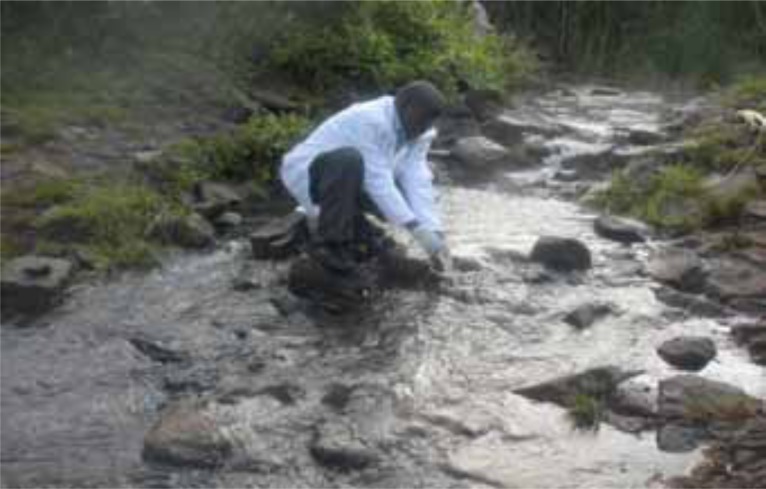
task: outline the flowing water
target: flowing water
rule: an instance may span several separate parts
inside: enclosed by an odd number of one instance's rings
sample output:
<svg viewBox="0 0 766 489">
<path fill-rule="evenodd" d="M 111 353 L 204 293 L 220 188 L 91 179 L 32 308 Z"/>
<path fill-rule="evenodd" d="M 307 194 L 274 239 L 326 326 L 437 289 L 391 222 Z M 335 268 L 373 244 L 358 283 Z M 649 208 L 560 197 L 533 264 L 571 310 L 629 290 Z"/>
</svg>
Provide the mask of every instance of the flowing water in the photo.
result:
<svg viewBox="0 0 766 489">
<path fill-rule="evenodd" d="M 463 487 L 467 486 L 644 487 L 658 484 L 662 476 L 683 473 L 700 453 L 670 454 L 657 450 L 654 433 L 626 434 L 604 424 L 598 432 L 574 431 L 562 407 L 530 401 L 513 393 L 514 389 L 597 366 L 612 365 L 644 371 L 647 383 L 678 373 L 655 355 L 656 345 L 681 333 L 711 336 L 719 347 L 718 357 L 700 375 L 738 385 L 754 396 L 766 397 L 763 372 L 729 341 L 726 328 L 738 318 L 700 318 L 658 303 L 642 267 L 654 243 L 628 247 L 598 238 L 592 230 L 593 213 L 555 196 L 546 183 L 566 157 L 613 148 L 623 127 L 657 130 L 670 102 L 655 94 L 630 92 L 617 96 L 592 96 L 584 85 L 538 97 L 505 115 L 566 128 L 567 133 L 544 140 L 554 151 L 539 170 L 504 175 L 483 186 L 442 188 L 441 198 L 452 249 L 460 265 L 445 287 L 389 291 L 358 315 L 344 318 L 318 317 L 295 301 L 285 290 L 286 263 L 251 262 L 245 242 L 235 240 L 206 255 L 177 255 L 159 271 L 127 274 L 107 282 L 78 286 L 64 305 L 27 328 L 2 325 L 2 480 L 4 486 L 268 486 Z M 206 409 L 235 448 L 231 459 L 218 471 L 157 465 L 141 461 L 142 438 L 165 404 L 190 396 L 210 400 Z M 593 255 L 592 271 L 567 277 L 551 276 L 523 258 L 541 235 L 575 237 L 587 244 Z M 334 471 L 314 461 L 308 448 L 326 425 L 349 427 L 378 460 L 360 471 Z M 610 302 L 617 311 L 582 332 L 561 321 L 563 316 L 580 304 Z M 139 351 L 137 339 L 164 345 L 177 359 Z M 232 281 L 245 274 L 259 285 L 245 292 L 232 290 Z"/>
</svg>

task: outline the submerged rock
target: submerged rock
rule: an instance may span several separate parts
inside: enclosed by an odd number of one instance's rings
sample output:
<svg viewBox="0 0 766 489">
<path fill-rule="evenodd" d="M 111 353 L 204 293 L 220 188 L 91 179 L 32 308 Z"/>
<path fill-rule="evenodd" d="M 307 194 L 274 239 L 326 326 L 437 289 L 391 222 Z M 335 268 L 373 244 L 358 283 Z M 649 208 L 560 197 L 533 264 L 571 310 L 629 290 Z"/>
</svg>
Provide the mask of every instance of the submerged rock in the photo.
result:
<svg viewBox="0 0 766 489">
<path fill-rule="evenodd" d="M 598 235 L 608 239 L 627 244 L 642 242 L 646 241 L 646 238 L 649 233 L 648 227 L 642 223 L 631 219 L 621 218 L 613 216 L 601 216 L 594 221 L 594 230 Z"/>
<path fill-rule="evenodd" d="M 3 313 L 41 314 L 60 302 L 65 288 L 71 278 L 73 269 L 71 264 L 68 260 L 32 255 L 28 255 L 13 260 L 3 267 L 1 284 L 2 306 Z"/>
<path fill-rule="evenodd" d="M 590 250 L 581 241 L 571 238 L 566 238 L 547 236 L 543 236 L 538 239 L 531 251 L 530 260 L 544 264 L 547 267 L 560 271 L 568 272 L 578 270 L 587 270 L 592 266 Z"/>
<path fill-rule="evenodd" d="M 341 471 L 360 470 L 377 463 L 379 459 L 377 452 L 355 433 L 353 427 L 339 420 L 324 421 L 317 427 L 313 438 L 309 446 L 310 453 L 317 462 L 325 467 Z"/>
<path fill-rule="evenodd" d="M 583 329 L 587 328 L 600 319 L 612 313 L 614 309 L 610 304 L 591 303 L 582 305 L 569 313 L 564 317 L 564 321 L 578 329 Z"/>
<path fill-rule="evenodd" d="M 147 434 L 144 441 L 143 456 L 145 460 L 176 465 L 203 468 L 214 468 L 220 466 L 230 454 L 232 449 L 231 443 L 219 432 L 215 422 L 211 417 L 204 413 L 200 406 L 196 406 L 190 403 L 180 403 L 165 409 L 160 418 Z"/>
<path fill-rule="evenodd" d="M 670 364 L 678 368 L 686 370 L 697 371 L 702 369 L 716 356 L 717 350 L 712 339 L 705 337 L 683 336 L 666 341 L 658 347 L 657 352 L 661 358 Z"/>
</svg>

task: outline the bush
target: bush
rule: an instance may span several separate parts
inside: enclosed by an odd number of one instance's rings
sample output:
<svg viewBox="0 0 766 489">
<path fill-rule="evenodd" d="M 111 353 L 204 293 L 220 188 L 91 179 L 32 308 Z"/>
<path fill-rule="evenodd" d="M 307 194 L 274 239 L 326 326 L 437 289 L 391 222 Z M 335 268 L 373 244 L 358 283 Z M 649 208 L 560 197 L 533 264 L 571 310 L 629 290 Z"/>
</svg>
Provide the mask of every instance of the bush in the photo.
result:
<svg viewBox="0 0 766 489">
<path fill-rule="evenodd" d="M 598 431 L 602 419 L 604 415 L 604 410 L 603 401 L 593 396 L 583 393 L 577 393 L 569 403 L 568 415 L 575 429 Z"/>
<path fill-rule="evenodd" d="M 224 179 L 235 180 L 254 179 L 256 184 L 263 185 L 273 180 L 281 157 L 309 129 L 309 122 L 307 118 L 297 115 L 277 115 L 267 114 L 253 117 L 244 125 L 229 133 L 203 138 L 188 139 L 178 143 L 169 149 L 165 158 L 148 171 L 156 178 L 177 191 L 189 190 L 195 182 L 207 179 Z"/>
<path fill-rule="evenodd" d="M 408 81 L 419 78 L 430 79 L 447 93 L 455 93 L 461 81 L 476 87 L 503 90 L 518 81 L 532 69 L 531 58 L 523 47 L 511 38 L 493 34 L 482 37 L 474 35 L 472 19 L 466 5 L 455 2 L 439 1 L 404 2 L 377 1 L 356 3 L 332 26 L 313 26 L 309 24 L 297 28 L 295 33 L 277 43 L 272 52 L 270 61 L 273 66 L 291 75 L 297 83 L 310 85 L 316 89 L 325 89 L 344 83 L 351 82 L 378 90 L 389 90 Z"/>
</svg>

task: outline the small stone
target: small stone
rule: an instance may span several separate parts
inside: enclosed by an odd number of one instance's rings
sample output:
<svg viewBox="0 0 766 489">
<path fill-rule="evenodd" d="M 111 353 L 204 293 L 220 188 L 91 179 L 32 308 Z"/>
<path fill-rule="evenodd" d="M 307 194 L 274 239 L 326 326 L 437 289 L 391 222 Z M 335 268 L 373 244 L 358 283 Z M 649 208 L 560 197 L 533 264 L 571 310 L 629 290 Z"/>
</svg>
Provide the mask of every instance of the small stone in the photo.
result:
<svg viewBox="0 0 766 489">
<path fill-rule="evenodd" d="M 657 350 L 657 353 L 668 363 L 678 368 L 693 371 L 697 371 L 702 369 L 716 356 L 717 350 L 715 345 L 712 339 L 704 337 L 682 336 L 664 342 Z"/>
<path fill-rule="evenodd" d="M 325 467 L 341 471 L 360 470 L 378 463 L 378 456 L 375 451 L 368 447 L 365 442 L 356 435 L 351 427 L 341 421 L 328 421 L 321 424 L 317 429 L 309 447 L 311 454 L 315 460 Z"/>
<path fill-rule="evenodd" d="M 591 304 L 585 304 L 578 307 L 569 313 L 564 317 L 564 321 L 578 329 L 583 329 L 587 328 L 600 319 L 612 313 L 614 308 L 610 305 L 593 303 Z"/>
<path fill-rule="evenodd" d="M 71 278 L 73 271 L 72 265 L 68 260 L 32 255 L 27 255 L 13 260 L 3 267 L 1 284 L 2 304 L 3 313 L 39 314 L 58 304 L 62 300 L 64 290 Z"/>
<path fill-rule="evenodd" d="M 547 236 L 543 236 L 538 239 L 533 248 L 530 256 L 530 260 L 542 263 L 547 267 L 560 271 L 567 272 L 578 270 L 587 270 L 592 266 L 590 250 L 580 241 L 572 238 L 566 238 Z"/>
<path fill-rule="evenodd" d="M 165 410 L 157 422 L 146 435 L 142 454 L 144 459 L 168 464 L 193 467 L 212 468 L 219 467 L 228 457 L 232 450 L 232 446 L 218 430 L 215 422 L 198 407 L 188 403 L 180 403 Z"/>
<path fill-rule="evenodd" d="M 638 221 L 612 216 L 601 216 L 594 221 L 594 229 L 597 234 L 602 237 L 622 243 L 628 244 L 644 242 L 649 232 L 648 227 Z"/>
</svg>

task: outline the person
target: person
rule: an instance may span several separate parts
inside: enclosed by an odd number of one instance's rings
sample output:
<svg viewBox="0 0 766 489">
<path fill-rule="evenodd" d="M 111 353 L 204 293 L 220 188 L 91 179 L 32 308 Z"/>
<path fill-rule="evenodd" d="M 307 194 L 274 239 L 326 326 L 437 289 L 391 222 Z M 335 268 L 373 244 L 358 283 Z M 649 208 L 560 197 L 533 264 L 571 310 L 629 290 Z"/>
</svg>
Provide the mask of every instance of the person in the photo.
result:
<svg viewBox="0 0 766 489">
<path fill-rule="evenodd" d="M 436 204 L 432 173 L 427 162 L 427 154 L 436 134 L 434 124 L 444 108 L 445 99 L 438 89 L 427 81 L 414 81 L 399 89 L 394 96 L 383 96 L 366 102 L 354 104 L 330 117 L 284 156 L 280 170 L 281 179 L 306 216 L 313 237 L 309 255 L 329 270 L 343 274 L 352 272 L 357 264 L 353 250 L 354 244 L 367 239 L 369 245 L 376 241 L 369 238 L 375 232 L 363 214 L 370 212 L 381 217 L 388 223 L 408 230 L 436 267 L 443 270 L 449 266 L 449 253 Z"/>
</svg>

